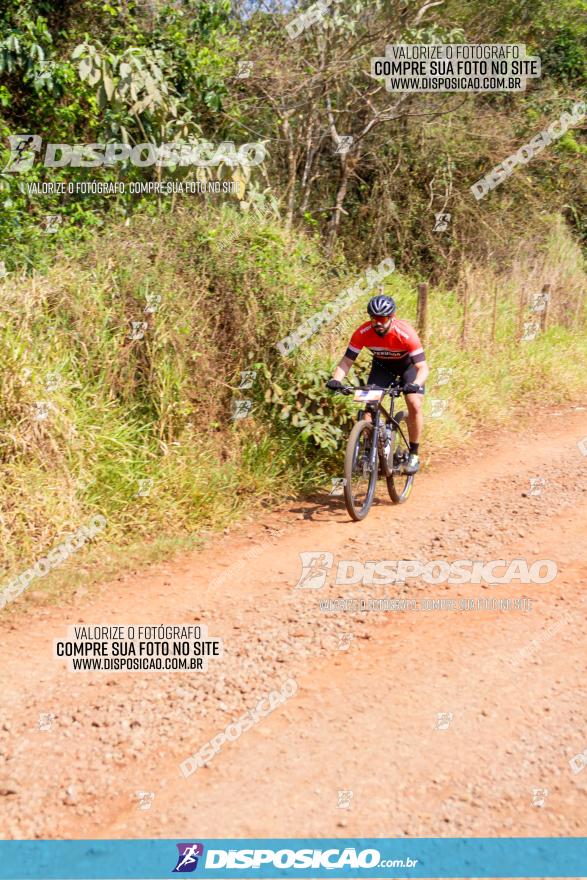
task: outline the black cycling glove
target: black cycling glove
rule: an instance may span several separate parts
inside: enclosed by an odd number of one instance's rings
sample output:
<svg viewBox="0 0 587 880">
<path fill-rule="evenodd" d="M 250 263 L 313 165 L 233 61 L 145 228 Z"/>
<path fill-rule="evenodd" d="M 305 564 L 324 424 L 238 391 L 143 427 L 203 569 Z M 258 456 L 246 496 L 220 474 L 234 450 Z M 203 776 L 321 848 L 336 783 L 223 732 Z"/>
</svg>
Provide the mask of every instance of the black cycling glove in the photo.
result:
<svg viewBox="0 0 587 880">
<path fill-rule="evenodd" d="M 423 386 L 416 383 L 407 383 L 403 389 L 404 394 L 421 393 L 424 391 Z"/>
<path fill-rule="evenodd" d="M 326 383 L 326 387 L 334 391 L 340 391 L 343 387 L 342 383 L 338 380 L 331 378 Z"/>
</svg>

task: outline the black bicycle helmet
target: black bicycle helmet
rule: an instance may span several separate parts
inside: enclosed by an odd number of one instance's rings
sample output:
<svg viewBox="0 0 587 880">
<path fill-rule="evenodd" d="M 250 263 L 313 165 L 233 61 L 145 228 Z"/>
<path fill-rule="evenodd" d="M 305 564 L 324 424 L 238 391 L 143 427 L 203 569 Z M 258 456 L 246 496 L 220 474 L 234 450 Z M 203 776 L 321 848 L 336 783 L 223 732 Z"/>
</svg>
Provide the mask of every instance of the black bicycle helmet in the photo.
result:
<svg viewBox="0 0 587 880">
<path fill-rule="evenodd" d="M 395 301 L 391 297 L 384 295 L 378 295 L 370 299 L 367 308 L 369 315 L 376 317 L 386 317 L 391 316 L 395 313 L 396 309 Z"/>
</svg>

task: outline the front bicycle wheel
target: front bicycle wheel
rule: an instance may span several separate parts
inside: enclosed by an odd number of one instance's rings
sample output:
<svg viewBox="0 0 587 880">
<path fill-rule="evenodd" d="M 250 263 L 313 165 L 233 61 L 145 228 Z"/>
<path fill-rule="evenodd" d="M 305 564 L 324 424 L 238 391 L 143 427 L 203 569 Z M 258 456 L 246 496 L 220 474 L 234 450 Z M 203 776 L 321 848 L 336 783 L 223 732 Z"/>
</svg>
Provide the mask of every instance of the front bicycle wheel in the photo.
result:
<svg viewBox="0 0 587 880">
<path fill-rule="evenodd" d="M 389 495 L 394 504 L 404 503 L 408 498 L 411 492 L 414 480 L 414 475 L 407 475 L 403 472 L 403 468 L 409 456 L 409 447 L 406 417 L 401 411 L 394 419 L 399 427 L 393 427 L 391 448 L 389 458 L 393 458 L 392 475 L 386 478 Z"/>
<path fill-rule="evenodd" d="M 377 457 L 374 468 L 370 463 L 373 438 L 373 426 L 369 421 L 363 420 L 356 423 L 351 431 L 347 444 L 344 466 L 344 495 L 347 511 L 353 520 L 359 521 L 365 518 L 369 511 L 374 497 L 377 478 Z"/>
</svg>

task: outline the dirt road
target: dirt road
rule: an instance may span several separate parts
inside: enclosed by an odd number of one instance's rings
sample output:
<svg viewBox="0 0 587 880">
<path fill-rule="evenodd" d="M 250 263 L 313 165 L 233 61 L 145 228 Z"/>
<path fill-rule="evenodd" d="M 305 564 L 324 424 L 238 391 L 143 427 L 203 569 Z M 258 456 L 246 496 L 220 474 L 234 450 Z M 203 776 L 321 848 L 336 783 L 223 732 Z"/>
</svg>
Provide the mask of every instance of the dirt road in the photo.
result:
<svg viewBox="0 0 587 880">
<path fill-rule="evenodd" d="M 576 445 L 587 433 L 587 410 L 564 407 L 514 433 L 488 434 L 458 462 L 447 458 L 419 477 L 408 505 L 393 508 L 381 486 L 378 502 L 364 523 L 350 523 L 341 499 L 327 497 L 293 505 L 235 529 L 202 552 L 108 584 L 62 608 L 33 608 L 15 617 L 0 615 L 2 702 L 0 725 L 0 836 L 5 838 L 168 837 L 585 835 L 587 831 L 587 768 L 573 774 L 569 760 L 587 749 L 585 650 L 586 616 L 587 459 Z M 224 655 L 204 673 L 69 673 L 52 655 L 52 643 L 71 624 L 184 624 L 201 622 L 224 641 Z M 387 595 L 418 599 L 420 611 L 323 611 L 319 603 L 360 589 L 333 583 L 337 561 L 508 559 L 555 559 L 559 574 L 550 585 L 432 585 L 418 579 L 384 588 Z M 287 677 L 298 682 L 297 693 L 186 779 L 178 765 Z M 424 598 L 529 598 L 528 610 L 424 610 Z M 321 590 L 295 588 L 301 573 L 300 552 L 331 552 L 334 561 Z M 38 729 L 41 712 L 55 716 L 47 729 Z M 381 588 L 362 586 L 363 595 L 382 596 Z"/>
</svg>

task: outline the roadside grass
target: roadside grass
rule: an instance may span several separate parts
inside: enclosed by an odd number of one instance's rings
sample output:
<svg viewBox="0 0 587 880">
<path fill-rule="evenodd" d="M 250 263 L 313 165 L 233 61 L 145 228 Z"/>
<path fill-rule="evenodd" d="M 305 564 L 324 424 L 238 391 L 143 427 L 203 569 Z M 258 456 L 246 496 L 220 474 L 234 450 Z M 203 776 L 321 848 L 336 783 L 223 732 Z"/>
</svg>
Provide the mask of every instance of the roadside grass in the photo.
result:
<svg viewBox="0 0 587 880">
<path fill-rule="evenodd" d="M 111 227 L 75 254 L 61 257 L 43 276 L 9 278 L 0 283 L 0 475 L 4 490 L 0 499 L 0 588 L 98 512 L 109 522 L 103 534 L 58 569 L 32 583 L 29 593 L 57 601 L 83 587 L 202 545 L 213 534 L 241 518 L 300 494 L 330 489 L 331 478 L 339 475 L 352 406 L 323 392 L 322 379 L 343 354 L 352 330 L 364 321 L 367 294 L 284 360 L 274 344 L 360 276 L 363 270 L 325 264 L 314 241 L 285 230 L 276 221 L 260 221 L 227 208 L 199 213 L 176 212 L 171 219 L 136 216 L 130 226 Z M 427 350 L 431 371 L 425 402 L 426 432 L 422 449 L 425 466 L 437 452 L 469 443 L 476 429 L 507 424 L 521 411 L 580 400 L 587 387 L 587 349 L 584 266 L 579 249 L 556 217 L 545 240 L 520 246 L 511 267 L 465 266 L 458 290 L 430 290 Z M 548 330 L 527 341 L 520 340 L 526 298 L 547 282 L 552 285 Z M 396 272 L 386 278 L 385 289 L 398 300 L 400 315 L 414 322 L 417 308 L 416 281 Z M 237 399 L 253 401 L 249 417 L 237 421 L 231 416 Z M 257 372 L 251 389 L 240 390 L 242 370 Z M 357 368 L 365 375 L 370 357 L 363 354 Z M 6 608 L 25 607 L 25 596 Z"/>
</svg>

